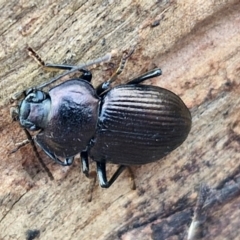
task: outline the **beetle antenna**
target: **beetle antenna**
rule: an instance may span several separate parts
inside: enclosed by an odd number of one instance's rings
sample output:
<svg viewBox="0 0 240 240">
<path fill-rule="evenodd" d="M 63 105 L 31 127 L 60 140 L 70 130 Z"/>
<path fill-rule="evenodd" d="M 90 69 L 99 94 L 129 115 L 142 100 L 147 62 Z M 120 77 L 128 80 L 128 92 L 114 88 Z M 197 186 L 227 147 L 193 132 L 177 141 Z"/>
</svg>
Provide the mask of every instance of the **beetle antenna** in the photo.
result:
<svg viewBox="0 0 240 240">
<path fill-rule="evenodd" d="M 27 48 L 28 52 L 28 55 L 34 59 L 40 66 L 45 67 L 46 65 L 45 63 L 41 58 L 36 52 L 37 51 L 35 51 L 30 47 Z"/>
<path fill-rule="evenodd" d="M 133 54 L 134 50 L 135 49 L 131 49 L 129 53 L 124 53 L 121 59 L 121 61 L 118 68 L 113 74 L 110 78 L 111 79 L 107 80 L 107 84 L 110 85 L 110 83 L 114 82 L 116 80 L 117 76 L 121 74 L 123 71 L 128 58 Z"/>
<path fill-rule="evenodd" d="M 96 91 L 99 96 L 105 94 L 106 92 L 106 91 L 110 90 L 111 86 L 111 83 L 115 81 L 117 77 L 117 76 L 121 74 L 124 68 L 128 58 L 133 54 L 134 50 L 134 48 L 132 48 L 129 53 L 124 53 L 121 59 L 121 61 L 118 68 L 112 75 L 108 80 L 102 83 L 98 86 L 96 87 Z"/>
<path fill-rule="evenodd" d="M 29 133 L 27 129 L 23 128 L 24 131 L 26 135 L 28 140 L 30 143 L 37 158 L 39 162 L 48 175 L 51 180 L 54 180 L 54 178 L 52 174 L 46 165 L 43 161 L 38 152 L 35 144 L 30 133 Z"/>
<path fill-rule="evenodd" d="M 31 57 L 41 66 L 48 69 L 57 69 L 68 70 L 62 74 L 61 74 L 47 82 L 44 83 L 36 87 L 37 89 L 41 90 L 45 87 L 55 82 L 65 76 L 73 73 L 88 67 L 97 64 L 101 64 L 99 63 L 110 61 L 111 58 L 113 54 L 112 53 L 108 53 L 102 57 L 96 59 L 80 65 L 76 66 L 69 65 L 51 64 L 46 64 L 36 52 L 30 47 L 27 48 L 28 52 L 28 55 Z"/>
<path fill-rule="evenodd" d="M 71 70 L 65 72 L 52 79 L 48 82 L 44 83 L 43 84 L 36 87 L 37 89 L 41 89 L 55 82 L 65 76 L 71 74 L 84 68 L 86 68 L 92 65 L 98 64 L 102 62 L 109 61 L 111 58 L 111 54 L 109 53 L 104 56 L 97 59 L 93 60 L 81 65 L 77 66 L 71 66 Z M 46 67 L 52 67 L 56 65 L 54 65 L 46 64 Z"/>
</svg>

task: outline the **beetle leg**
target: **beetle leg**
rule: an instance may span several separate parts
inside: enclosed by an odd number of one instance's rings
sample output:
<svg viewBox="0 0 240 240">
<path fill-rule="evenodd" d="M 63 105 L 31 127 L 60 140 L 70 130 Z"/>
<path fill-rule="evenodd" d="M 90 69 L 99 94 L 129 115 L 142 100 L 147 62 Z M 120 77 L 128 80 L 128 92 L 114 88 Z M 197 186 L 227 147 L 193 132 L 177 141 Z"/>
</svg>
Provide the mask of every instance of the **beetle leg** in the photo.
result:
<svg viewBox="0 0 240 240">
<path fill-rule="evenodd" d="M 84 174 L 87 178 L 94 178 L 95 180 L 96 176 L 96 172 L 95 171 L 89 172 L 89 167 L 88 156 L 88 152 L 86 151 L 82 151 L 80 155 L 81 159 L 82 170 Z"/>
<path fill-rule="evenodd" d="M 100 185 L 103 188 L 109 188 L 115 181 L 119 176 L 126 168 L 128 166 L 122 165 L 119 166 L 119 167 L 110 179 L 109 181 L 107 180 L 106 171 L 106 163 L 101 162 L 97 162 L 97 172 Z"/>
<path fill-rule="evenodd" d="M 68 166 L 72 164 L 74 159 L 74 157 L 67 158 L 66 157 L 64 161 L 61 161 L 57 156 L 56 158 L 55 154 L 47 150 L 36 141 L 36 142 L 47 155 L 55 162 L 63 166 Z"/>
<path fill-rule="evenodd" d="M 64 162 L 63 160 L 62 162 L 58 157 L 54 156 L 56 155 L 50 152 L 47 152 L 43 149 L 48 156 L 52 158 L 55 162 L 63 166 L 69 166 L 73 163 L 74 157 L 69 158 L 65 158 Z"/>
<path fill-rule="evenodd" d="M 54 178 L 52 174 L 46 165 L 43 161 L 38 152 L 34 141 L 31 135 L 28 131 L 27 129 L 23 128 L 26 135 L 30 144 L 31 144 L 33 150 L 35 154 L 35 155 L 40 163 L 41 165 L 47 173 L 48 175 L 51 180 L 54 180 Z"/>
<path fill-rule="evenodd" d="M 157 68 L 155 69 L 154 69 L 140 76 L 129 81 L 127 84 L 138 84 L 148 79 L 150 79 L 161 75 L 162 73 L 161 69 Z"/>
<path fill-rule="evenodd" d="M 86 151 L 82 151 L 80 155 L 81 159 L 82 170 L 86 177 L 89 177 L 89 167 L 88 156 L 88 152 Z"/>
</svg>

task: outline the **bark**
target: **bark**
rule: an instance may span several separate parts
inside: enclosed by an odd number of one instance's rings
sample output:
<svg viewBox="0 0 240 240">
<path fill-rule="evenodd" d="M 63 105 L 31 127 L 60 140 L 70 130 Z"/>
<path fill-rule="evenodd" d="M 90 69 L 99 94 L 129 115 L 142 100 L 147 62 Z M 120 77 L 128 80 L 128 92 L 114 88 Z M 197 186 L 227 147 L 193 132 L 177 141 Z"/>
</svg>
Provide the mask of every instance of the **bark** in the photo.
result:
<svg viewBox="0 0 240 240">
<path fill-rule="evenodd" d="M 236 0 L 214 1 L 149 1 L 145 0 L 139 1 L 65 1 L 7 1 L 1 0 L 0 69 L 0 110 L 1 154 L 0 225 L 0 239 L 32 239 L 36 236 L 40 239 L 178 239 L 185 239 L 193 233 L 192 239 L 238 239 L 240 232 L 239 211 L 240 189 L 239 167 L 240 127 L 240 86 L 239 82 L 240 70 L 240 2 Z M 96 183 L 92 193 L 92 201 L 88 202 L 92 181 L 87 179 L 81 172 L 78 160 L 70 167 L 62 167 L 55 164 L 39 149 L 37 149 L 55 178 L 51 181 L 36 159 L 34 152 L 29 144 L 10 154 L 18 142 L 25 140 L 26 136 L 17 123 L 12 121 L 9 115 L 9 98 L 13 93 L 44 82 L 58 73 L 46 73 L 26 52 L 28 46 L 34 48 L 46 62 L 76 64 L 99 57 L 116 49 L 116 57 L 104 65 L 92 67 L 94 86 L 108 78 L 117 66 L 123 51 L 134 47 L 135 51 L 117 82 L 124 83 L 129 79 L 157 66 L 162 69 L 164 75 L 146 83 L 166 88 L 178 94 L 191 110 L 193 120 L 192 129 L 189 136 L 183 145 L 163 159 L 151 164 L 132 167 L 136 183 L 136 190 L 131 190 L 128 172 L 124 172 L 110 189 L 101 189 Z M 117 166 L 109 165 L 108 175 L 112 174 Z M 189 233 L 189 228 L 193 219 L 197 227 Z M 92 163 L 90 167 L 93 171 L 96 165 Z"/>
</svg>

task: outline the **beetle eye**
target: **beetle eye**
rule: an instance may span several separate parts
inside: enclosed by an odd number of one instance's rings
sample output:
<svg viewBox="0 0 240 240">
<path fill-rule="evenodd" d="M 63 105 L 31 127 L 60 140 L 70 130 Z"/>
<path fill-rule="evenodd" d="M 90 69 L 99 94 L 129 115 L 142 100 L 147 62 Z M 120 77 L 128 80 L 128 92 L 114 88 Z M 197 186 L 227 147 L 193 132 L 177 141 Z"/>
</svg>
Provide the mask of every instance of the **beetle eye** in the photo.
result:
<svg viewBox="0 0 240 240">
<path fill-rule="evenodd" d="M 46 93 L 42 92 L 43 91 L 36 90 L 32 89 L 34 90 L 30 90 L 28 93 L 27 97 L 24 99 L 28 102 L 39 103 L 46 99 L 47 97 Z"/>
</svg>

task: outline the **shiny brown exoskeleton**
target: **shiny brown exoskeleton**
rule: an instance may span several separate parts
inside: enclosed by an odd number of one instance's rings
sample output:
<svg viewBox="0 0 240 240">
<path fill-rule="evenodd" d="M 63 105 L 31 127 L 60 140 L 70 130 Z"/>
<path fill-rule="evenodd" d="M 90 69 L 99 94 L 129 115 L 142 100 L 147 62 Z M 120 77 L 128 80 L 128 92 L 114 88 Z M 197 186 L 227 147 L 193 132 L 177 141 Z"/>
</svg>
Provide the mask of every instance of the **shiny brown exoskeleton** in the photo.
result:
<svg viewBox="0 0 240 240">
<path fill-rule="evenodd" d="M 182 144 L 188 135 L 191 127 L 191 116 L 189 110 L 178 96 L 170 91 L 159 87 L 139 84 L 146 80 L 161 75 L 161 69 L 155 69 L 129 81 L 127 84 L 117 86 L 113 88 L 110 87 L 110 81 L 103 83 L 96 90 L 91 84 L 92 73 L 85 69 L 80 69 L 83 73 L 79 78 L 71 79 L 53 88 L 47 93 L 37 89 L 31 89 L 25 92 L 26 98 L 19 104 L 17 120 L 18 119 L 22 127 L 31 130 L 40 130 L 36 136 L 35 141 L 54 161 L 64 166 L 72 164 L 75 155 L 80 154 L 84 173 L 88 176 L 88 157 L 92 158 L 97 164 L 97 172 L 101 187 L 109 187 L 128 165 L 140 164 L 144 164 L 159 160 L 166 155 Z M 106 175 L 106 164 L 108 162 L 120 165 L 116 172 L 108 182 Z M 61 162 L 60 157 L 66 159 Z"/>
</svg>

